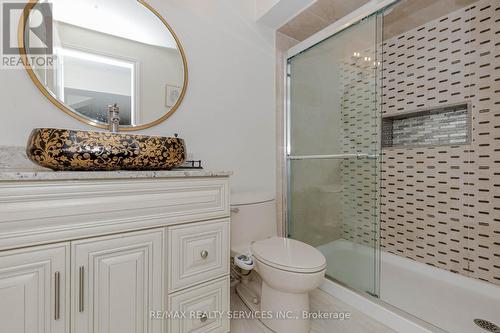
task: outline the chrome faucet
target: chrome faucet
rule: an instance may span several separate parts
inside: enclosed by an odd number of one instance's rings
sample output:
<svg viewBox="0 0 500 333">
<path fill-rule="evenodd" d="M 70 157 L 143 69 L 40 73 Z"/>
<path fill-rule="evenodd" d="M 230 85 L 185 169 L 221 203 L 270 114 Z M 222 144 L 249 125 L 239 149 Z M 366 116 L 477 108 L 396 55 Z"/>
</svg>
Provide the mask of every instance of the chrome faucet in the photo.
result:
<svg viewBox="0 0 500 333">
<path fill-rule="evenodd" d="M 108 105 L 108 122 L 109 130 L 114 133 L 118 132 L 119 130 L 120 119 L 119 114 L 119 108 L 117 104 L 116 103 L 113 105 Z"/>
</svg>

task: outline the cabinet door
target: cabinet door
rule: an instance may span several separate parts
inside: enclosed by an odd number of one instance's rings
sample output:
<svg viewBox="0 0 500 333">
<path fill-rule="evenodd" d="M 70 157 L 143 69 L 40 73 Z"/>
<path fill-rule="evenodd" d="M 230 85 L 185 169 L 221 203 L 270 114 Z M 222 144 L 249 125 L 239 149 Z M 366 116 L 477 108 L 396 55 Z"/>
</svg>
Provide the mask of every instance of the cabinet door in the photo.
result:
<svg viewBox="0 0 500 333">
<path fill-rule="evenodd" d="M 162 331 L 163 322 L 159 320 L 151 321 L 149 317 L 149 311 L 162 311 L 164 302 L 162 276 L 163 266 L 162 254 L 163 244 L 163 229 L 158 229 L 150 231 L 131 233 L 72 242 L 72 286 L 73 298 L 72 309 L 73 317 L 72 324 L 74 333 L 149 333 Z"/>
<path fill-rule="evenodd" d="M 35 247 L 19 250 L 0 252 L 0 331 L 11 333 L 69 333 L 69 285 L 67 281 L 69 277 L 69 243 L 46 246 Z"/>
</svg>

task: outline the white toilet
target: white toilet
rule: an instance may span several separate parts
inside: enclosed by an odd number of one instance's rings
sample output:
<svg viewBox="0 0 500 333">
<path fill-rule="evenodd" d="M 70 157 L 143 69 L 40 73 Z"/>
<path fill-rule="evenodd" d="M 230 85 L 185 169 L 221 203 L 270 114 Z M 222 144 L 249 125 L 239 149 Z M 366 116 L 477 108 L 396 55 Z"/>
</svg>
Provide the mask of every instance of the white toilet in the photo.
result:
<svg viewBox="0 0 500 333">
<path fill-rule="evenodd" d="M 326 268 L 326 260 L 322 253 L 313 247 L 302 242 L 277 236 L 276 212 L 274 196 L 264 193 L 241 193 L 232 195 L 231 202 L 231 254 L 233 258 L 241 254 L 251 254 L 254 265 L 254 272 L 243 271 L 241 282 L 236 288 L 238 294 L 246 305 L 256 313 L 262 314 L 259 319 L 269 328 L 278 333 L 309 333 L 310 325 L 309 320 L 303 316 L 303 312 L 309 312 L 309 301 L 308 292 L 320 286 L 323 281 Z"/>
</svg>

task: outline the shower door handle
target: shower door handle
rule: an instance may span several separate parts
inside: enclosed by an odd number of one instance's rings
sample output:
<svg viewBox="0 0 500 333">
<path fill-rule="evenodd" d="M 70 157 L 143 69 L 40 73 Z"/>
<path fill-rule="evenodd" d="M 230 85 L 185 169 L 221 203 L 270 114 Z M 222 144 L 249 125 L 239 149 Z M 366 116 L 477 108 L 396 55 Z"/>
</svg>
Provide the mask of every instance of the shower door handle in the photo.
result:
<svg viewBox="0 0 500 333">
<path fill-rule="evenodd" d="M 354 154 L 342 154 L 320 155 L 288 155 L 287 158 L 289 160 L 304 160 L 325 159 L 348 159 L 352 158 L 361 159 L 367 158 L 365 159 L 376 159 L 378 155 L 373 155 L 361 153 L 356 153 Z"/>
</svg>

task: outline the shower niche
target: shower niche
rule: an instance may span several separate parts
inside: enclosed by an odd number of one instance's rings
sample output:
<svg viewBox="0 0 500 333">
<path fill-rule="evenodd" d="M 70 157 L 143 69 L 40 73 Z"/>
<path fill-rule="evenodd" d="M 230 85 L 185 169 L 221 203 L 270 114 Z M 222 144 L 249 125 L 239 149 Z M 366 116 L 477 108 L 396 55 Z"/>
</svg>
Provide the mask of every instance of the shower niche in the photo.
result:
<svg viewBox="0 0 500 333">
<path fill-rule="evenodd" d="M 471 119 L 470 104 L 466 102 L 430 108 L 423 108 L 401 113 L 387 115 L 383 116 L 382 123 L 382 148 L 395 148 L 448 145 L 464 145 L 470 143 L 471 134 Z"/>
</svg>

